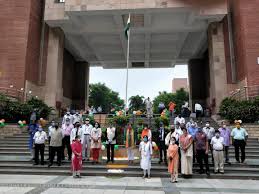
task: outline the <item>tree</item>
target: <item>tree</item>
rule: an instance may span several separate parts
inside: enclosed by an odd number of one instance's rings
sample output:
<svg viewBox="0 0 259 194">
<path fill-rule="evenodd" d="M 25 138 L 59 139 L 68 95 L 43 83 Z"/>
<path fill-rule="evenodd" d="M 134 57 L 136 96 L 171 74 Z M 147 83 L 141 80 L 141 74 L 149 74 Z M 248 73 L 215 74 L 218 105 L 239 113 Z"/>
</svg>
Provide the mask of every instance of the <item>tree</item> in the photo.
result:
<svg viewBox="0 0 259 194">
<path fill-rule="evenodd" d="M 105 84 L 101 83 L 97 83 L 95 84 L 90 84 L 89 88 L 90 90 L 89 98 L 89 102 L 90 106 L 94 106 L 96 108 L 100 106 L 102 107 L 103 112 L 107 112 L 106 113 L 110 112 L 112 108 L 114 108 L 118 107 L 123 108 L 124 104 L 124 101 L 119 97 L 119 93 L 116 92 L 107 87 Z"/>
<path fill-rule="evenodd" d="M 163 92 L 159 92 L 159 94 L 153 101 L 154 113 L 159 113 L 158 106 L 159 103 L 162 102 L 164 103 L 167 108 L 168 108 L 168 106 L 171 101 L 175 103 L 176 105 L 176 109 L 175 107 L 176 113 L 180 113 L 181 111 L 181 107 L 184 103 L 184 102 L 189 100 L 188 93 L 182 88 L 178 90 L 177 89 L 176 93 L 169 93 L 165 91 Z"/>
<path fill-rule="evenodd" d="M 130 103 L 129 104 L 129 109 L 132 113 L 132 111 L 143 110 L 145 109 L 144 98 L 144 96 L 141 96 L 137 95 L 135 96 L 131 96 L 129 99 Z"/>
</svg>

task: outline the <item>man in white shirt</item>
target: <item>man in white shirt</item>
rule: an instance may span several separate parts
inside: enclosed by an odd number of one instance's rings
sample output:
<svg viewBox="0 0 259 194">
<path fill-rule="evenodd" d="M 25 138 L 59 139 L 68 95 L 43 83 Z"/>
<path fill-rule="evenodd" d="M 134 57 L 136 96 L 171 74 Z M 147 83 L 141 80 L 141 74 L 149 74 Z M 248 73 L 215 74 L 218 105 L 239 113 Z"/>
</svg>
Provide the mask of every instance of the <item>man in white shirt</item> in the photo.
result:
<svg viewBox="0 0 259 194">
<path fill-rule="evenodd" d="M 223 174 L 224 172 L 224 142 L 224 138 L 220 136 L 220 131 L 218 130 L 215 131 L 215 135 L 211 140 L 211 145 L 213 149 L 214 163 L 214 172 L 215 174 L 219 172 L 218 171 Z"/>
<path fill-rule="evenodd" d="M 203 132 L 207 135 L 209 146 L 211 152 L 212 158 L 212 162 L 214 162 L 213 151 L 213 149 L 211 145 L 211 141 L 212 139 L 215 135 L 215 130 L 214 128 L 210 126 L 210 121 L 207 121 L 204 128 L 203 127 Z"/>
<path fill-rule="evenodd" d="M 83 135 L 82 140 L 81 144 L 82 142 L 82 152 L 83 162 L 86 158 L 88 162 L 90 159 L 90 152 L 91 148 L 90 150 L 91 144 L 91 131 L 93 127 L 90 123 L 90 119 L 88 118 L 86 118 L 84 124 L 82 126 L 82 133 Z"/>
<path fill-rule="evenodd" d="M 75 124 L 77 122 L 81 123 L 82 122 L 82 118 L 81 114 L 78 113 L 80 112 L 76 112 L 73 116 L 73 124 Z"/>
<path fill-rule="evenodd" d="M 53 120 L 52 119 L 51 124 L 48 128 L 48 142 L 50 145 L 52 131 L 56 130 L 55 129 L 55 121 Z M 50 147 L 49 145 L 49 156 L 48 160 L 49 160 L 51 156 L 50 157 L 51 152 Z"/>
<path fill-rule="evenodd" d="M 198 103 L 195 104 L 195 108 L 196 118 L 197 118 L 201 117 L 203 113 L 203 109 L 201 105 Z"/>
<path fill-rule="evenodd" d="M 42 127 L 40 126 L 39 125 L 38 131 L 35 133 L 33 138 L 35 147 L 35 161 L 34 165 L 38 165 L 39 163 L 39 153 L 40 151 L 41 159 L 41 165 L 44 165 L 44 155 L 45 145 L 45 141 L 49 139 L 48 138 L 46 132 L 44 132 Z"/>
<path fill-rule="evenodd" d="M 74 119 L 72 114 L 69 112 L 68 112 L 64 115 L 63 119 L 62 124 L 65 124 L 67 117 L 69 119 L 71 124 L 73 124 L 73 119 Z"/>
<path fill-rule="evenodd" d="M 72 142 L 76 139 L 74 138 L 78 135 L 79 137 L 80 135 L 81 143 L 83 143 L 83 134 L 82 125 L 81 127 L 80 123 L 75 123 L 75 128 L 72 129 L 70 137 L 70 144 L 72 144 Z"/>
<path fill-rule="evenodd" d="M 117 133 L 116 128 L 111 125 L 113 124 L 109 124 L 109 126 L 106 130 L 105 135 L 107 151 L 107 162 L 108 164 L 111 160 L 112 164 L 114 161 L 114 147 L 116 143 Z"/>
<path fill-rule="evenodd" d="M 181 115 L 180 113 L 175 119 L 174 122 L 175 126 L 177 123 L 181 124 L 185 124 L 185 120 Z"/>
</svg>

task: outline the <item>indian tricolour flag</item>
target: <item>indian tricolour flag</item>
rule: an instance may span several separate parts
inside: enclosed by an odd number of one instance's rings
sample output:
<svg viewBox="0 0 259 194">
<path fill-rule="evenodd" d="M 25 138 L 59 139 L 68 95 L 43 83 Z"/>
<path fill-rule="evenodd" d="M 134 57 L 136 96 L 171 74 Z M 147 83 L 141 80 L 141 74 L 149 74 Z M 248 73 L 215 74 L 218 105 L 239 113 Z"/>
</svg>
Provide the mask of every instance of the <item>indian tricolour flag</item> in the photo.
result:
<svg viewBox="0 0 259 194">
<path fill-rule="evenodd" d="M 129 35 L 130 25 L 130 13 L 127 21 L 127 23 L 124 30 L 126 38 L 128 39 Z"/>
</svg>

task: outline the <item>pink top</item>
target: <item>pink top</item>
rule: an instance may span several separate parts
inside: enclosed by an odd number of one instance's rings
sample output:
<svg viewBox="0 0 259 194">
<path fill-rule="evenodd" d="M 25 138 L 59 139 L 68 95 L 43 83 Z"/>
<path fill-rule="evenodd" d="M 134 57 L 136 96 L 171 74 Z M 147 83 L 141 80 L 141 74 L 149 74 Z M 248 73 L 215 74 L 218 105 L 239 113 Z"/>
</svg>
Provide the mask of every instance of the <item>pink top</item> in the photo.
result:
<svg viewBox="0 0 259 194">
<path fill-rule="evenodd" d="M 67 125 L 65 124 L 62 125 L 62 130 L 63 136 L 70 136 L 71 132 L 74 127 L 72 124 Z"/>
</svg>

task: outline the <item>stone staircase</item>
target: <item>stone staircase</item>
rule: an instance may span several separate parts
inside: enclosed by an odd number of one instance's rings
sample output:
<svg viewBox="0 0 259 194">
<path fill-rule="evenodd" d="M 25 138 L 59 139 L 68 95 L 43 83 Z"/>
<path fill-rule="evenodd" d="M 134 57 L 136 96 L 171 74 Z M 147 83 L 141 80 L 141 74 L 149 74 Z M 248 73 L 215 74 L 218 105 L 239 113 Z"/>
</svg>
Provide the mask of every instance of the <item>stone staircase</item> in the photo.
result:
<svg viewBox="0 0 259 194">
<path fill-rule="evenodd" d="M 47 164 L 43 166 L 39 165 L 37 166 L 33 166 L 30 160 L 30 153 L 28 149 L 28 134 L 24 133 L 4 138 L 0 140 L 0 174 L 22 174 L 67 175 L 71 175 L 70 168 L 70 162 L 64 161 L 61 167 L 55 165 L 48 169 Z M 218 174 L 216 175 L 212 173 L 211 174 L 210 178 L 239 179 L 259 179 L 259 143 L 256 138 L 251 138 L 248 140 L 248 144 L 246 148 L 246 153 L 247 157 L 246 164 L 238 164 L 234 163 L 234 150 L 231 146 L 230 153 L 230 157 L 232 161 L 232 165 L 225 165 L 225 175 Z M 141 176 L 142 172 L 139 166 L 139 161 L 136 160 L 134 165 L 127 166 L 126 161 L 116 161 L 114 165 L 106 165 L 104 160 L 100 165 L 93 165 L 89 162 L 84 162 L 83 168 L 82 175 L 95 176 Z M 153 177 L 169 177 L 166 166 L 162 165 L 158 165 L 158 160 L 154 159 L 152 162 L 152 168 L 151 172 Z M 205 175 L 194 174 L 193 178 L 205 178 Z M 45 150 L 45 159 L 49 158 L 48 157 L 48 144 Z M 198 165 L 194 163 L 194 171 L 198 170 Z M 213 172 L 212 164 L 210 164 L 211 168 L 211 172 Z M 111 169 L 115 171 L 110 171 Z M 121 169 L 118 171 L 115 170 Z"/>
</svg>

